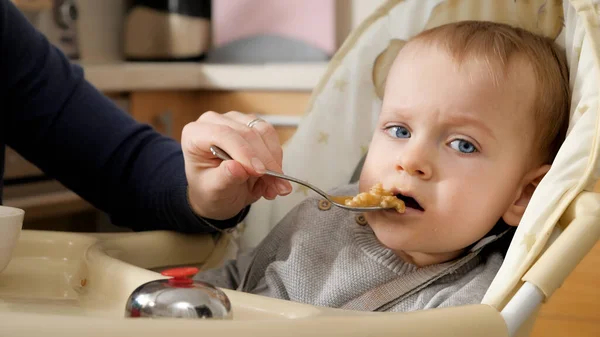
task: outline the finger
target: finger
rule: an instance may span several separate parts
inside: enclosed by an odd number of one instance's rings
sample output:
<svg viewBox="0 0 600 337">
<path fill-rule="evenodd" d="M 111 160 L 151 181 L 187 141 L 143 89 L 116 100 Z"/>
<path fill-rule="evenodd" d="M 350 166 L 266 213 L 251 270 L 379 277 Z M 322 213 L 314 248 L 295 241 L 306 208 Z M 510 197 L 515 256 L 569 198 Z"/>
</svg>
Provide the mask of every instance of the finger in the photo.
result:
<svg viewBox="0 0 600 337">
<path fill-rule="evenodd" d="M 254 123 L 251 129 L 259 135 L 279 166 L 282 167 L 282 160 L 283 152 L 278 134 L 273 125 L 265 121 L 261 121 L 257 123 Z M 235 111 L 231 111 L 226 114 L 233 119 L 241 121 L 241 123 L 247 126 L 250 122 L 259 118 L 253 114 L 246 114 Z"/>
<path fill-rule="evenodd" d="M 264 197 L 265 199 L 272 200 L 278 195 L 277 191 L 274 191 L 270 184 L 268 184 L 262 177 L 257 180 L 252 189 L 251 198 L 251 203 L 252 203 Z"/>
<path fill-rule="evenodd" d="M 193 122 L 186 125 L 182 133 L 182 146 L 186 154 L 194 157 L 194 164 L 198 166 L 215 166 L 215 157 L 210 151 L 210 146 L 217 145 L 229 154 L 233 159 L 241 164 L 248 174 L 255 176 L 260 176 L 265 173 L 266 167 L 258 157 L 257 153 L 247 140 L 237 133 L 237 131 L 226 125 Z"/>
<path fill-rule="evenodd" d="M 253 128 L 248 127 L 247 124 L 249 122 L 248 117 L 241 113 L 235 111 L 231 111 L 224 114 L 211 113 L 202 120 L 203 122 L 226 125 L 234 129 L 252 145 L 261 160 L 265 165 L 267 169 L 278 172 L 281 170 L 281 166 L 276 159 L 258 131 Z"/>
<path fill-rule="evenodd" d="M 244 190 L 249 190 L 246 186 L 249 182 L 250 175 L 240 163 L 232 160 L 222 161 L 220 165 L 214 170 L 207 170 L 198 178 L 203 180 L 204 189 L 212 195 L 219 196 L 226 195 L 222 192 L 231 191 L 238 191 L 242 186 Z M 238 194 L 240 192 L 234 192 Z"/>
<path fill-rule="evenodd" d="M 233 185 L 239 185 L 247 183 L 250 177 L 250 176 L 243 166 L 239 162 L 232 160 L 222 161 L 221 165 L 223 172 L 222 176 L 226 179 L 225 183 Z"/>
<path fill-rule="evenodd" d="M 255 186 L 255 190 L 257 185 L 259 185 L 260 190 L 255 193 L 258 198 L 263 197 L 268 200 L 272 200 L 276 198 L 280 193 L 273 185 L 272 183 L 268 182 L 267 181 L 265 176 L 263 176 L 257 182 Z"/>
<path fill-rule="evenodd" d="M 254 202 L 262 198 L 265 193 L 268 186 L 262 178 L 259 178 L 256 182 L 251 190 L 252 192 L 251 191 L 252 202 Z"/>
<path fill-rule="evenodd" d="M 282 168 L 281 170 L 283 153 L 278 134 L 273 126 L 269 123 L 263 121 L 254 124 L 251 129 L 258 134 L 268 150 L 275 160 L 277 164 L 276 168 L 272 168 L 267 165 L 268 169 L 281 173 L 283 173 Z M 231 118 L 231 119 L 241 121 L 246 127 L 249 123 L 257 118 L 254 114 L 245 114 L 235 111 L 230 111 L 224 115 Z M 274 178 L 276 187 L 280 193 L 280 195 L 286 195 L 292 192 L 292 186 L 287 180 Z"/>
<path fill-rule="evenodd" d="M 211 113 L 201 121 L 203 122 L 226 125 L 237 131 L 244 138 L 249 142 L 258 155 L 258 158 L 265 164 L 266 169 L 282 173 L 281 164 L 281 158 L 278 163 L 260 133 L 253 128 L 248 127 L 243 119 L 248 119 L 247 115 L 234 111 L 223 114 Z M 265 177 L 265 182 L 273 187 L 268 190 L 276 189 L 280 195 L 286 195 L 290 193 L 292 189 L 291 184 L 287 181 L 271 177 Z M 278 137 L 274 138 L 278 146 L 271 145 L 279 158 L 281 157 L 281 147 L 278 141 Z M 260 124 L 269 124 L 267 123 L 257 123 Z M 275 133 L 274 128 L 270 127 Z"/>
</svg>

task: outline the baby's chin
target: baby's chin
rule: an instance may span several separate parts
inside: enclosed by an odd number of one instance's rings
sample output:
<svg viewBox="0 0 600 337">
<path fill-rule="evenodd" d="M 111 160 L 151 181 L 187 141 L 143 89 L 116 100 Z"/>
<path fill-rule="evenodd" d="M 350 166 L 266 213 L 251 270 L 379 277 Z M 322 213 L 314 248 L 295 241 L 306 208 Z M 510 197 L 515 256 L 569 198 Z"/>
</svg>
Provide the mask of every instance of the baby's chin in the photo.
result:
<svg viewBox="0 0 600 337">
<path fill-rule="evenodd" d="M 400 249 L 407 249 L 410 243 L 415 241 L 410 239 L 412 238 L 410 229 L 404 227 L 400 224 L 396 223 L 390 223 L 389 221 L 385 221 L 373 213 L 365 213 L 365 217 L 370 227 L 373 231 L 378 241 L 386 247 L 393 250 Z"/>
<path fill-rule="evenodd" d="M 380 243 L 385 247 L 392 250 L 397 251 L 397 250 L 402 251 L 410 249 L 406 243 L 402 238 L 398 237 L 392 237 L 391 233 L 384 231 L 386 230 L 373 229 L 375 236 Z"/>
<path fill-rule="evenodd" d="M 430 247 L 426 244 L 419 244 L 419 241 L 414 238 L 398 236 L 391 232 L 383 230 L 378 230 L 374 229 L 375 236 L 381 245 L 389 249 L 399 258 L 405 262 L 421 267 L 434 264 L 443 263 L 454 259 L 464 254 L 466 248 L 453 249 L 449 247 L 446 249 L 440 249 L 440 247 Z"/>
<path fill-rule="evenodd" d="M 394 250 L 414 250 L 439 251 L 438 247 L 426 247 L 426 243 L 422 242 L 426 235 L 421 229 L 423 224 L 409 222 L 405 223 L 398 221 L 390 221 L 390 219 L 376 214 L 379 212 L 369 212 L 365 214 L 365 218 L 370 227 L 373 231 L 378 241 L 387 248 Z M 429 236 L 425 241 L 431 241 Z"/>
<path fill-rule="evenodd" d="M 414 254 L 419 255 L 422 253 L 419 253 L 421 247 L 415 247 L 415 240 L 411 240 L 407 238 L 402 238 L 384 230 L 380 230 L 374 229 L 375 236 L 381 245 L 389 249 L 399 258 L 405 262 L 415 264 L 415 262 L 411 256 Z"/>
</svg>

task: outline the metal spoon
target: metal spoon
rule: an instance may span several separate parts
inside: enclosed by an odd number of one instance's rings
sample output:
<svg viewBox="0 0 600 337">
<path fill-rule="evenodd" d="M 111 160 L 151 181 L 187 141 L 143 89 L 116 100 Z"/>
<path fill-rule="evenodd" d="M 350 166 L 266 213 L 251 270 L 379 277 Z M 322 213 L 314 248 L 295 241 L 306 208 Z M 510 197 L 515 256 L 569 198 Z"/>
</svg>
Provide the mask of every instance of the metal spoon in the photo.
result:
<svg viewBox="0 0 600 337">
<path fill-rule="evenodd" d="M 344 200 L 354 198 L 351 196 L 336 196 L 330 195 L 313 185 L 307 182 L 298 179 L 293 177 L 267 170 L 264 174 L 271 176 L 283 179 L 297 183 L 307 187 L 311 189 L 329 201 L 334 205 L 338 207 L 352 211 L 361 212 L 378 211 L 386 208 L 380 207 L 355 207 L 344 205 Z M 217 146 L 213 145 L 210 147 L 210 151 L 217 157 L 223 160 L 234 160 L 226 152 Z"/>
</svg>

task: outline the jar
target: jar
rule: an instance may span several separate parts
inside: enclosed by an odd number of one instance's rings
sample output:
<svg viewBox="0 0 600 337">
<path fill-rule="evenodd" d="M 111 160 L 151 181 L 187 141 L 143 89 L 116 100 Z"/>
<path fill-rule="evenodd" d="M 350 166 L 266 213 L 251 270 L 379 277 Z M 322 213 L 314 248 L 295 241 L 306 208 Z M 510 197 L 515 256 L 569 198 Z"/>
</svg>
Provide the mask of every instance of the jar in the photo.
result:
<svg viewBox="0 0 600 337">
<path fill-rule="evenodd" d="M 133 61 L 194 61 L 204 59 L 211 45 L 211 0 L 133 0 L 126 13 L 124 29 L 124 51 L 126 60 Z"/>
</svg>

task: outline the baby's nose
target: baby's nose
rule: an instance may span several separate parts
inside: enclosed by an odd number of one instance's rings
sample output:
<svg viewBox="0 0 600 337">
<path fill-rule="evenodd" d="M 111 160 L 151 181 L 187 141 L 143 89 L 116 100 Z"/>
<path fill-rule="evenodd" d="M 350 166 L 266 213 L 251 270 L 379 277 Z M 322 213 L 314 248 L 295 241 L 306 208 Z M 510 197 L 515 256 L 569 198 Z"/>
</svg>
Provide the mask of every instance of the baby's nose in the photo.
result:
<svg viewBox="0 0 600 337">
<path fill-rule="evenodd" d="M 421 154 L 407 153 L 403 153 L 400 157 L 396 165 L 396 171 L 400 172 L 403 171 L 408 174 L 412 176 L 418 177 L 425 180 L 430 179 L 433 173 L 433 169 L 431 163 L 425 155 Z"/>
<path fill-rule="evenodd" d="M 397 165 L 396 168 L 397 171 L 404 171 L 410 175 L 417 176 L 423 179 L 429 179 L 431 176 L 431 169 L 425 168 L 413 168 L 409 166 L 405 167 L 401 165 Z"/>
</svg>

